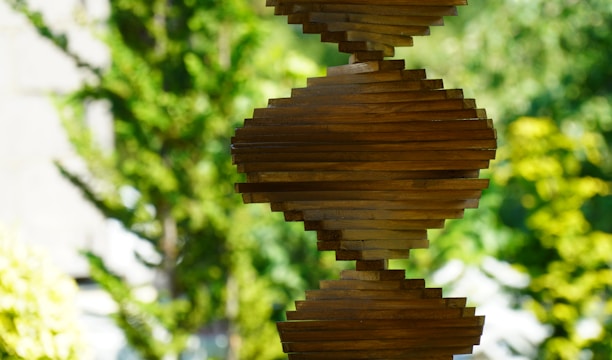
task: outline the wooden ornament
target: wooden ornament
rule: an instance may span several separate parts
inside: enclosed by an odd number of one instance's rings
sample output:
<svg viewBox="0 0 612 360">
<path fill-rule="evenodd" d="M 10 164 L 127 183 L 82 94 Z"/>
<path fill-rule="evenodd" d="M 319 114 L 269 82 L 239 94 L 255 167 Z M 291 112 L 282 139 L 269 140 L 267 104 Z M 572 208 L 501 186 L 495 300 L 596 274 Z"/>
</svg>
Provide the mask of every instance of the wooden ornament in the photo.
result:
<svg viewBox="0 0 612 360">
<path fill-rule="evenodd" d="M 461 89 L 444 89 L 442 80 L 426 78 L 425 70 L 406 70 L 403 61 L 383 59 L 394 54 L 394 46 L 411 46 L 413 36 L 428 35 L 430 26 L 443 25 L 443 16 L 456 15 L 455 5 L 464 5 L 464 0 L 382 0 L 375 3 L 364 0 L 267 0 L 267 6 L 274 6 L 276 14 L 287 15 L 290 23 L 302 24 L 305 33 L 320 33 L 322 41 L 337 42 L 340 51 L 350 53 L 351 64 L 330 68 L 326 77 L 308 79 L 306 88 L 293 90 L 290 98 L 270 100 L 267 108 L 257 110 L 232 137 L 232 156 L 238 171 L 246 175 L 246 182 L 236 184 L 236 191 L 241 193 L 245 203 L 270 203 L 272 211 L 283 212 L 287 221 L 303 221 L 307 230 L 317 231 L 318 250 L 336 252 L 337 260 L 355 260 L 355 270 L 341 272 L 340 280 L 322 281 L 319 290 L 308 291 L 305 300 L 296 301 L 296 310 L 287 313 L 287 321 L 278 324 L 283 350 L 293 359 L 452 359 L 454 354 L 470 353 L 479 341 L 485 317 L 475 315 L 474 308 L 466 307 L 466 299 L 443 298 L 441 289 L 427 289 L 423 280 L 405 279 L 404 271 L 388 269 L 388 259 L 408 258 L 410 249 L 428 248 L 427 229 L 442 228 L 446 219 L 461 218 L 465 209 L 477 207 L 480 196 L 489 183 L 478 175 L 495 156 L 496 136 L 492 122 L 473 99 L 465 99 Z"/>
</svg>

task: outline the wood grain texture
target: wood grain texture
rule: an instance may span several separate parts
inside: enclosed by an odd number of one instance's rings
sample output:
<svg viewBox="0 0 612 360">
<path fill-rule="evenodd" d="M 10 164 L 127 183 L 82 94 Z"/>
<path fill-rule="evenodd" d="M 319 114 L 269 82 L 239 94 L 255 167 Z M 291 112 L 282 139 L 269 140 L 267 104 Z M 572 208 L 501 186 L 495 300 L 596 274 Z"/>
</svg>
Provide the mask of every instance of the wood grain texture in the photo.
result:
<svg viewBox="0 0 612 360">
<path fill-rule="evenodd" d="M 361 359 L 416 359 L 439 358 L 452 359 L 453 354 L 470 353 L 473 346 L 478 344 L 484 323 L 484 317 L 474 315 L 473 308 L 466 307 L 466 298 L 444 298 L 440 289 L 427 289 L 422 279 L 403 280 L 404 271 L 394 270 L 372 271 L 349 271 L 343 271 L 341 280 L 322 281 L 320 290 L 307 291 L 305 300 L 296 301 L 295 310 L 287 313 L 288 321 L 277 323 L 284 350 L 293 359 L 342 358 L 359 355 Z M 365 276 L 370 280 L 359 279 Z"/>
<path fill-rule="evenodd" d="M 495 157 L 496 133 L 484 110 L 477 108 L 474 99 L 465 99 L 460 89 L 444 90 L 442 80 L 428 80 L 423 70 L 397 70 L 402 61 L 379 61 L 342 66 L 330 70 L 331 76 L 309 79 L 307 87 L 293 90 L 290 98 L 270 100 L 267 108 L 255 110 L 252 118 L 236 131 L 232 141 L 232 159 L 238 171 L 245 174 L 247 181 L 236 184 L 236 190 L 242 194 L 245 202 L 270 202 L 272 211 L 284 211 L 285 221 L 307 221 L 306 229 L 317 225 L 319 250 L 336 250 L 338 259 L 369 260 L 407 257 L 409 249 L 426 247 L 428 243 L 407 238 L 397 242 L 397 233 L 387 232 L 407 227 L 424 230 L 441 227 L 445 219 L 462 218 L 464 209 L 476 207 L 482 190 L 488 186 L 488 180 L 478 179 L 479 170 L 488 167 L 489 161 Z M 378 238 L 370 238 L 365 229 L 375 229 L 381 226 Z"/>
<path fill-rule="evenodd" d="M 413 37 L 429 35 L 431 26 L 443 25 L 445 16 L 457 15 L 456 5 L 466 5 L 466 0 L 266 0 L 278 15 L 287 15 L 288 23 L 300 25 L 305 33 L 319 34 L 322 42 L 336 42 L 340 51 L 350 54 L 349 64 L 328 68 L 326 76 L 307 79 L 306 87 L 293 89 L 289 98 L 270 99 L 266 108 L 256 109 L 231 139 L 232 162 L 244 178 L 234 186 L 245 203 L 269 203 L 272 211 L 282 212 L 286 221 L 302 221 L 306 231 L 315 231 L 318 251 L 335 251 L 337 261 L 355 261 L 355 268 L 342 271 L 338 280 L 321 280 L 319 289 L 307 291 L 304 299 L 295 302 L 295 310 L 286 312 L 287 321 L 277 323 L 282 346 L 290 359 L 391 359 L 452 360 L 454 355 L 470 353 L 479 342 L 485 320 L 462 298 L 444 298 L 440 288 L 426 288 L 424 279 L 406 279 L 404 270 L 389 269 L 389 260 L 409 258 L 411 250 L 429 248 L 427 230 L 443 228 L 445 221 L 462 217 L 466 209 L 475 209 L 489 181 L 478 177 L 495 157 L 497 138 L 493 123 L 473 99 L 465 99 L 462 89 L 445 89 L 441 79 L 428 79 L 424 69 L 406 70 L 404 60 L 384 60 L 394 55 L 396 46 L 413 46 Z"/>
<path fill-rule="evenodd" d="M 374 4 L 369 0 L 317 0 L 313 1 L 295 0 L 268 0 L 266 4 L 275 8 L 275 15 L 287 15 L 289 24 L 300 24 L 304 33 L 309 34 L 320 34 L 322 42 L 339 43 L 338 49 L 342 52 L 351 53 L 351 62 L 359 62 L 375 60 L 382 60 L 387 56 L 393 56 L 395 46 L 413 46 L 413 36 L 420 36 L 429 35 L 431 26 L 438 26 L 443 24 L 443 16 L 453 16 L 457 14 L 456 5 L 466 5 L 466 0 L 433 0 L 429 1 L 407 0 L 393 0 L 378 1 Z"/>
</svg>

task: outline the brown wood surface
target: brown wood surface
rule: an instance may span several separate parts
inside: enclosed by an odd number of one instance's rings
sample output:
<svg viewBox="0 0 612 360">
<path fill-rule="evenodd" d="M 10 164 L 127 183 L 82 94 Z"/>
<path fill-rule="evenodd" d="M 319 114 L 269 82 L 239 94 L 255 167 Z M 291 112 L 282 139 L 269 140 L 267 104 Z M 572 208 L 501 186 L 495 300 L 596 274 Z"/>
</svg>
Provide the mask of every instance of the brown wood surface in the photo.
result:
<svg viewBox="0 0 612 360">
<path fill-rule="evenodd" d="M 425 281 L 422 279 L 407 279 L 383 281 L 378 281 L 354 280 L 350 279 L 348 280 L 342 279 L 340 280 L 320 280 L 320 287 L 322 290 L 333 289 L 371 289 L 379 290 L 384 289 L 388 290 L 417 289 L 425 289 Z"/>
<path fill-rule="evenodd" d="M 450 99 L 463 99 L 463 92 L 458 89 L 443 90 L 433 89 L 428 89 L 410 90 L 386 92 L 375 92 L 369 93 L 347 94 L 337 93 L 333 96 L 326 95 L 314 96 L 301 96 L 289 98 L 273 99 L 269 100 L 269 108 L 286 107 L 312 107 L 315 103 L 317 107 L 323 104 L 329 104 L 334 105 L 341 104 L 348 105 L 355 104 L 359 105 L 370 104 L 377 104 L 381 103 L 387 105 L 391 103 L 403 103 L 415 101 L 423 102 L 426 101 Z"/>
<path fill-rule="evenodd" d="M 481 120 L 491 121 L 483 117 L 485 110 L 472 108 L 446 109 L 424 110 L 404 111 L 390 112 L 383 108 L 378 112 L 366 111 L 370 109 L 364 107 L 361 112 L 354 111 L 346 113 L 340 112 L 330 112 L 326 113 L 315 107 L 312 112 L 303 111 L 295 111 L 291 109 L 277 109 L 273 108 L 259 109 L 254 110 L 257 117 L 250 119 L 245 119 L 245 126 L 254 126 L 293 125 L 321 125 L 325 124 L 329 125 L 344 124 L 370 124 L 375 125 L 380 123 L 387 124 L 401 122 L 407 122 L 407 125 L 415 125 L 415 123 L 421 123 L 435 126 L 435 122 L 442 121 L 466 122 Z"/>
<path fill-rule="evenodd" d="M 345 143 L 387 143 L 400 142 L 404 143 L 428 141 L 454 141 L 458 138 L 465 140 L 484 140 L 495 138 L 495 130 L 488 127 L 488 120 L 468 120 L 466 121 L 417 121 L 401 123 L 351 124 L 316 124 L 296 125 L 262 126 L 255 127 L 250 125 L 236 130 L 235 147 L 239 147 L 243 143 L 253 144 L 262 143 L 265 147 L 273 146 L 278 143 L 321 144 L 336 144 L 341 145 Z M 442 152 L 429 152 L 427 160 L 455 158 L 462 158 L 465 154 L 448 149 L 446 153 Z M 387 154 L 386 160 L 393 160 L 395 154 Z M 411 160 L 423 159 L 414 155 Z M 395 147 L 396 151 L 403 149 Z M 377 155 L 379 161 L 381 155 Z M 395 150 L 391 148 L 389 152 Z"/>
<path fill-rule="evenodd" d="M 423 333 L 421 338 L 405 338 L 400 340 L 394 339 L 378 339 L 375 333 L 370 335 L 376 340 L 363 340 L 357 341 L 353 340 L 325 341 L 291 342 L 283 343 L 283 350 L 286 352 L 301 352 L 312 351 L 316 352 L 333 351 L 338 351 L 342 349 L 359 350 L 368 350 L 375 354 L 377 353 L 371 349 L 401 349 L 405 350 L 424 349 L 425 352 L 434 347 L 438 349 L 445 347 L 459 347 L 468 343 L 479 343 L 480 336 L 464 337 L 463 336 L 457 337 L 446 338 L 442 341 L 434 336 L 435 333 Z"/>
<path fill-rule="evenodd" d="M 388 259 L 408 258 L 412 249 L 428 248 L 427 229 L 442 228 L 446 219 L 462 217 L 465 209 L 475 208 L 488 180 L 478 178 L 480 169 L 486 168 L 495 156 L 496 134 L 491 121 L 472 99 L 465 99 L 460 89 L 445 90 L 441 80 L 427 80 L 422 70 L 406 71 L 397 69 L 402 62 L 374 61 L 329 69 L 329 77 L 310 79 L 306 88 L 293 90 L 290 98 L 270 100 L 268 108 L 255 110 L 252 119 L 247 119 L 232 139 L 232 159 L 238 171 L 245 174 L 245 181 L 236 184 L 236 191 L 242 194 L 245 203 L 270 202 L 271 210 L 283 212 L 286 221 L 303 221 L 305 229 L 317 232 L 317 248 L 323 251 L 335 251 L 337 260 L 356 260 L 355 270 L 343 270 L 339 280 L 322 280 L 319 289 L 308 291 L 305 300 L 297 300 L 295 310 L 287 312 L 287 322 L 278 323 L 282 344 L 290 359 L 452 359 L 452 354 L 469 353 L 479 341 L 484 319 L 475 315 L 475 308 L 466 307 L 466 298 L 443 298 L 441 288 L 427 289 L 422 279 L 406 280 L 404 270 L 388 270 Z M 364 56 L 381 57 L 385 54 L 367 50 Z"/>
<path fill-rule="evenodd" d="M 344 104 L 313 106 L 292 106 L 272 107 L 259 109 L 255 109 L 255 117 L 289 117 L 294 118 L 294 122 L 302 117 L 311 119 L 316 115 L 320 120 L 324 115 L 328 121 L 332 122 L 338 118 L 344 119 L 345 122 L 350 122 L 353 117 L 369 116 L 374 115 L 380 116 L 400 113 L 405 120 L 405 114 L 417 113 L 421 120 L 426 121 L 438 120 L 446 111 L 459 110 L 476 109 L 475 101 L 471 99 L 455 99 L 420 100 L 392 102 L 388 104 L 384 103 Z M 389 122 L 389 119 L 380 118 L 380 122 Z M 425 118 L 421 117 L 423 113 L 427 113 Z"/>
<path fill-rule="evenodd" d="M 433 150 L 424 150 L 402 151 L 401 147 L 396 147 L 398 151 L 360 151 L 328 152 L 296 152 L 290 153 L 286 152 L 276 153 L 258 152 L 233 154 L 232 158 L 235 163 L 245 163 L 256 162 L 260 163 L 269 162 L 295 162 L 293 163 L 320 161 L 326 162 L 333 161 L 340 162 L 344 161 L 348 162 L 355 161 L 378 161 L 376 162 L 391 160 L 391 161 L 430 160 L 444 159 L 445 161 L 450 160 L 489 160 L 495 157 L 495 151 L 490 149 Z"/>
<path fill-rule="evenodd" d="M 340 261 L 365 260 L 392 259 L 408 259 L 410 254 L 409 250 L 385 249 L 376 249 L 372 250 L 336 250 L 336 260 Z"/>
<path fill-rule="evenodd" d="M 389 186 L 386 191 L 377 189 L 372 190 L 364 189 L 358 189 L 355 191 L 335 190 L 337 191 L 315 190 L 309 190 L 303 191 L 297 190 L 291 191 L 267 192 L 251 193 L 243 194 L 244 201 L 247 203 L 255 203 L 293 201 L 306 201 L 315 199 L 320 200 L 336 200 L 340 199 L 355 200 L 378 200 L 376 199 L 391 200 L 425 199 L 432 200 L 462 200 L 479 197 L 483 189 L 447 190 L 432 190 L 424 191 L 417 189 L 412 189 L 408 187 L 396 188 Z M 333 219 L 337 221 L 346 220 L 341 219 Z M 357 226 L 353 223 L 350 223 L 351 226 Z M 338 224 L 344 224 L 344 222 L 338 222 Z"/>
<path fill-rule="evenodd" d="M 371 359 L 382 360 L 396 359 L 413 360 L 453 360 L 453 356 L 447 354 L 469 354 L 473 351 L 471 346 L 469 347 L 459 347 L 439 349 L 433 349 L 425 351 L 421 350 L 409 349 L 405 350 L 397 349 L 390 350 L 386 349 L 370 351 L 359 350 L 355 351 L 317 352 L 295 353 L 288 354 L 288 360 L 317 360 L 326 359 L 351 360 Z"/>
<path fill-rule="evenodd" d="M 441 289 L 427 289 L 422 279 L 403 280 L 404 270 L 364 271 L 348 270 L 342 272 L 343 280 L 322 281 L 320 290 L 307 291 L 306 300 L 296 300 L 296 310 L 287 312 L 288 321 L 277 323 L 284 350 L 292 358 L 338 358 L 387 359 L 419 359 L 452 357 L 452 354 L 470 353 L 473 346 L 479 344 L 484 322 L 484 317 L 474 315 L 474 309 L 466 307 L 466 298 L 443 298 Z M 365 276 L 374 280 L 354 280 Z"/>
<path fill-rule="evenodd" d="M 408 322 L 400 319 L 380 320 L 375 319 L 371 320 L 366 319 L 362 320 L 355 319 L 349 320 L 312 320 L 300 322 L 281 322 L 277 323 L 277 327 L 284 333 L 304 331 L 334 331 L 349 330 L 353 329 L 358 330 L 409 329 L 451 329 L 458 330 L 465 327 L 471 328 L 484 326 L 484 316 L 476 316 L 464 318 L 441 319 L 437 321 L 430 321 L 426 319 L 414 320 Z"/>
<path fill-rule="evenodd" d="M 348 240 L 376 240 L 381 239 L 396 240 L 400 240 L 404 239 L 409 240 L 425 240 L 427 236 L 426 230 L 422 229 L 416 230 L 385 230 L 381 229 L 369 230 L 354 230 L 347 229 L 343 230 L 326 230 L 317 232 L 317 239 L 322 241 L 325 240 L 337 240 L 341 239 Z"/>
<path fill-rule="evenodd" d="M 377 61 L 373 61 L 353 64 L 335 66 L 327 68 L 327 76 L 335 76 L 356 74 L 371 73 L 378 71 L 385 71 L 404 70 L 405 64 L 405 60 L 381 60 Z"/>
<path fill-rule="evenodd" d="M 261 152 L 278 153 L 297 153 L 301 150 L 308 153 L 333 152 L 389 152 L 439 150 L 447 150 L 454 151 L 467 149 L 488 150 L 494 149 L 497 141 L 493 139 L 471 140 L 453 140 L 405 143 L 373 144 L 363 143 L 358 146 L 354 146 L 350 144 L 323 144 L 301 143 L 277 143 L 270 145 L 260 144 L 255 148 L 251 145 L 234 144 L 232 148 L 232 153 L 236 154 L 243 153 L 257 153 Z"/>
<path fill-rule="evenodd" d="M 341 278 L 347 280 L 404 280 L 405 276 L 405 270 L 363 270 L 359 269 L 355 270 L 350 270 L 348 269 L 341 272 Z"/>
<path fill-rule="evenodd" d="M 403 68 L 403 61 L 398 69 L 393 70 L 373 72 L 341 73 L 334 74 L 334 71 L 327 70 L 327 76 L 321 77 L 307 78 L 307 88 L 311 87 L 313 88 L 331 86 L 347 86 L 362 84 L 392 82 L 404 80 L 410 82 L 421 80 L 426 80 L 426 71 L 423 69 L 412 69 L 408 70 Z M 346 66 L 342 66 L 339 68 L 346 68 Z"/>
<path fill-rule="evenodd" d="M 431 1 L 413 1 L 409 0 L 395 1 L 378 1 L 374 4 L 368 0 L 309 1 L 279 0 L 269 0 L 266 5 L 275 7 L 275 14 L 288 16 L 288 22 L 292 24 L 301 24 L 304 33 L 321 34 L 321 41 L 337 43 L 340 51 L 350 53 L 350 63 L 360 63 L 370 61 L 381 61 L 386 57 L 395 55 L 394 46 L 413 46 L 412 36 L 421 36 L 430 34 L 429 26 L 443 25 L 443 16 L 457 14 L 455 5 L 465 5 L 466 1 L 443 1 L 439 0 Z"/>
<path fill-rule="evenodd" d="M 308 290 L 306 292 L 306 300 L 340 299 L 365 298 L 375 300 L 377 299 L 382 300 L 386 299 L 391 300 L 401 300 L 408 301 L 409 299 L 432 298 L 442 298 L 442 288 L 426 288 L 424 289 L 405 289 L 401 291 L 397 291 L 396 289 L 386 290 L 369 290 L 347 289 Z M 365 271 L 357 271 L 360 273 Z M 382 280 L 389 280 L 387 279 L 379 279 Z"/>
<path fill-rule="evenodd" d="M 468 0 L 377 0 L 376 3 L 378 6 L 393 5 L 391 6 L 404 5 L 417 5 L 438 6 L 461 5 L 466 5 Z M 372 4 L 372 0 L 266 0 L 266 6 L 273 6 L 283 4 L 305 3 L 310 4 L 319 4 L 317 3 L 328 4 L 332 3 L 339 4 Z"/>
<path fill-rule="evenodd" d="M 411 190 L 423 192 L 423 196 L 427 198 L 427 196 L 430 191 L 434 194 L 439 190 L 482 190 L 488 186 L 489 179 L 468 179 L 456 178 L 454 179 L 418 179 L 402 180 L 380 181 L 345 181 L 339 182 L 335 181 L 323 182 L 259 183 L 236 183 L 236 190 L 239 192 L 249 193 L 256 192 L 282 192 L 305 191 L 325 191 L 342 192 L 354 190 L 359 191 L 409 191 Z"/>
<path fill-rule="evenodd" d="M 400 339 L 407 338 L 418 339 L 421 337 L 426 337 L 441 340 L 452 337 L 469 337 L 480 336 L 482 331 L 481 327 L 477 326 L 471 327 L 462 327 L 435 329 L 434 327 L 431 331 L 415 328 L 403 328 L 381 329 L 374 332 L 366 332 L 352 329 L 342 330 L 336 330 L 334 333 L 334 339 L 345 340 L 368 340 L 376 336 L 377 339 Z M 283 337 L 287 342 L 300 341 L 322 341 L 329 340 L 330 335 L 323 331 L 314 330 L 316 331 L 303 331 L 281 332 Z"/>
<path fill-rule="evenodd" d="M 443 81 L 438 79 L 429 79 L 425 80 L 421 79 L 409 81 L 399 79 L 395 81 L 356 83 L 337 84 L 324 86 L 315 86 L 311 85 L 305 88 L 294 88 L 291 92 L 291 97 L 322 96 L 326 96 L 342 94 L 384 93 L 423 90 L 434 90 L 443 88 Z"/>
<path fill-rule="evenodd" d="M 285 221 L 303 221 L 305 230 L 317 231 L 317 249 L 336 251 L 336 260 L 355 260 L 355 270 L 342 270 L 339 280 L 322 280 L 319 289 L 306 291 L 305 299 L 296 301 L 294 311 L 287 312 L 287 321 L 278 323 L 283 349 L 290 359 L 391 359 L 452 360 L 454 354 L 469 354 L 479 342 L 485 320 L 462 298 L 444 298 L 440 288 L 426 288 L 424 279 L 405 279 L 405 271 L 389 269 L 389 259 L 408 258 L 411 249 L 428 247 L 427 229 L 443 228 L 446 219 L 462 217 L 465 209 L 475 208 L 488 180 L 479 178 L 479 173 L 495 156 L 497 141 L 492 122 L 473 99 L 466 99 L 461 89 L 444 89 L 442 79 L 427 79 L 424 69 L 406 70 L 404 60 L 384 60 L 395 55 L 395 46 L 413 46 L 413 36 L 427 36 L 431 26 L 443 25 L 445 16 L 457 15 L 456 5 L 466 5 L 465 0 L 268 0 L 265 5 L 274 7 L 275 14 L 287 15 L 289 23 L 300 25 L 305 33 L 320 34 L 321 41 L 337 43 L 340 51 L 350 54 L 349 64 L 328 68 L 327 76 L 308 79 L 306 88 L 293 89 L 289 98 L 270 99 L 266 108 L 257 109 L 231 139 L 232 161 L 245 180 L 234 185 L 246 203 L 269 202 L 272 211 L 284 212 Z"/>
<path fill-rule="evenodd" d="M 371 2 L 365 5 L 361 4 L 346 4 L 330 1 L 326 3 L 311 3 L 305 2 L 298 4 L 271 4 L 267 6 L 275 6 L 277 15 L 284 15 L 315 12 L 349 14 L 363 14 L 389 16 L 423 16 L 427 17 L 446 16 L 457 16 L 457 6 L 429 6 L 429 1 L 424 1 L 419 5 L 388 5 L 380 6 Z"/>
<path fill-rule="evenodd" d="M 393 240 L 386 239 L 378 240 L 370 239 L 372 240 L 349 240 L 344 239 L 340 240 L 326 240 L 317 242 L 317 248 L 321 251 L 340 251 L 344 250 L 357 251 L 380 250 L 400 250 L 425 249 L 429 247 L 429 242 L 427 239 L 417 240 L 413 239 Z"/>
<path fill-rule="evenodd" d="M 318 23 L 344 23 L 367 24 L 390 25 L 403 26 L 407 25 L 412 26 L 430 26 L 443 25 L 443 17 L 434 15 L 430 16 L 406 15 L 384 15 L 364 13 L 359 13 L 358 10 L 349 9 L 347 10 L 352 12 L 314 11 L 306 13 L 295 13 L 288 15 L 288 23 L 293 24 Z"/>
<path fill-rule="evenodd" d="M 371 220 L 367 222 L 357 220 L 336 219 L 332 220 L 308 221 L 304 222 L 306 230 L 323 230 L 346 229 L 351 229 L 355 231 L 372 229 L 379 230 L 383 229 L 392 230 L 434 229 L 442 228 L 444 224 L 444 220 L 438 219 L 412 220 L 403 219 L 401 220 L 391 220 L 387 219 L 377 220 Z"/>
<path fill-rule="evenodd" d="M 444 178 L 455 175 L 456 177 L 469 178 L 477 178 L 479 170 L 458 170 L 456 171 L 445 170 L 441 171 L 361 171 L 353 175 L 351 181 L 370 181 L 393 180 L 421 179 L 425 177 L 432 179 L 439 178 Z M 247 182 L 257 183 L 258 182 L 296 182 L 305 181 L 309 182 L 318 181 L 341 181 L 346 178 L 346 171 L 340 171 L 313 172 L 307 171 L 293 171 L 291 172 L 284 171 L 280 172 L 251 172 L 247 174 Z M 361 195 L 357 195 L 357 199 L 362 199 Z M 364 196 L 372 197 L 371 193 Z M 271 200 L 264 200 L 264 202 L 271 202 Z M 303 198 L 302 194 L 296 196 Z M 290 198 L 285 199 L 290 201 Z"/>
<path fill-rule="evenodd" d="M 348 172 L 353 171 L 410 171 L 414 170 L 418 171 L 433 170 L 465 170 L 485 168 L 488 167 L 488 161 L 484 160 L 480 161 L 474 160 L 445 160 L 443 161 L 393 161 L 371 162 L 303 162 L 299 163 L 281 162 L 270 162 L 241 164 L 237 166 L 237 170 L 242 173 L 249 172 L 291 171 L 325 172 L 326 171 L 344 171 Z M 350 174 L 345 174 L 345 180 L 352 180 Z"/>
<path fill-rule="evenodd" d="M 385 271 L 389 269 L 389 259 L 378 259 L 371 261 L 355 261 L 355 267 L 356 271 L 364 271 L 368 272 L 375 271 Z"/>
</svg>

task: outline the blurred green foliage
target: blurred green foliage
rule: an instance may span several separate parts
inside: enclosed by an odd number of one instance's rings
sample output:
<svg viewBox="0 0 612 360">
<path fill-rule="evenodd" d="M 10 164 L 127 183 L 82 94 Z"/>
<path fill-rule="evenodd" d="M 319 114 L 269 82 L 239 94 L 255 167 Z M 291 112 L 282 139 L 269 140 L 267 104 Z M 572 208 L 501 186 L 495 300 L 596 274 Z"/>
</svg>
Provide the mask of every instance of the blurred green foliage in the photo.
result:
<svg viewBox="0 0 612 360">
<path fill-rule="evenodd" d="M 581 159 L 591 161 L 593 165 L 600 165 L 602 156 L 594 134 L 589 132 L 573 138 L 560 132 L 555 123 L 548 119 L 523 117 L 510 124 L 507 134 L 508 145 L 504 148 L 495 167 L 494 179 L 506 194 L 497 212 L 504 225 L 514 229 L 514 236 L 500 250 L 506 260 L 524 269 L 530 276 L 532 280 L 525 292 L 524 306 L 532 310 L 542 322 L 553 326 L 553 332 L 545 342 L 541 359 L 573 359 L 584 358 L 588 352 L 597 359 L 604 359 L 612 355 L 612 343 L 606 335 L 612 330 L 610 293 L 612 289 L 612 234 L 598 230 L 589 223 L 582 209 L 594 197 L 611 195 L 610 185 L 603 180 L 582 173 Z M 588 321 L 598 324 L 593 334 L 581 333 L 579 324 Z M 609 212 L 603 216 L 609 219 Z"/>
<path fill-rule="evenodd" d="M 0 229 L 0 359 L 11 360 L 74 360 L 83 358 L 85 350 L 80 328 L 77 321 L 76 298 L 77 287 L 73 280 L 56 269 L 46 257 L 23 244 L 18 243 L 6 232 Z"/>
</svg>

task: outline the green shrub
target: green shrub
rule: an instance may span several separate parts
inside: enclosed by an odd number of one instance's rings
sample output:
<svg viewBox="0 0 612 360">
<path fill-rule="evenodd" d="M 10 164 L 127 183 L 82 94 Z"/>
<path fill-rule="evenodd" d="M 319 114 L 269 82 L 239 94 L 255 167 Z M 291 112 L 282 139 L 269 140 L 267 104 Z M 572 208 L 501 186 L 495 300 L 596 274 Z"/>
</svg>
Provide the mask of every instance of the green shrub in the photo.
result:
<svg viewBox="0 0 612 360">
<path fill-rule="evenodd" d="M 54 360 L 83 359 L 83 350 L 80 332 L 78 327 L 75 303 L 76 287 L 74 281 L 53 267 L 43 254 L 34 251 L 23 244 L 19 244 L 0 229 L 0 360 L 15 360 L 19 359 L 36 360 Z"/>
</svg>

